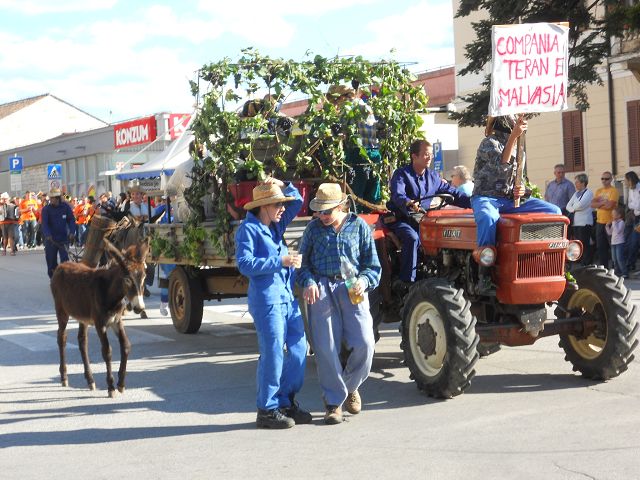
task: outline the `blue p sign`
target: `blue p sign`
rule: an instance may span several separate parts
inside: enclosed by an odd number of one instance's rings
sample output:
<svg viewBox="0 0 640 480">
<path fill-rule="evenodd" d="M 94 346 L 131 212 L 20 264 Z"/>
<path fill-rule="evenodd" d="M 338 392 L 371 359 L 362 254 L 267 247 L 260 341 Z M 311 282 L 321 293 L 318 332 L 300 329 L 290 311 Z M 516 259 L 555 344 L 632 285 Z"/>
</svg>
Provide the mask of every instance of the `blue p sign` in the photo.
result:
<svg viewBox="0 0 640 480">
<path fill-rule="evenodd" d="M 9 170 L 11 171 L 15 171 L 17 172 L 22 170 L 23 168 L 23 157 L 17 156 L 12 156 L 14 157 L 9 157 Z"/>
</svg>

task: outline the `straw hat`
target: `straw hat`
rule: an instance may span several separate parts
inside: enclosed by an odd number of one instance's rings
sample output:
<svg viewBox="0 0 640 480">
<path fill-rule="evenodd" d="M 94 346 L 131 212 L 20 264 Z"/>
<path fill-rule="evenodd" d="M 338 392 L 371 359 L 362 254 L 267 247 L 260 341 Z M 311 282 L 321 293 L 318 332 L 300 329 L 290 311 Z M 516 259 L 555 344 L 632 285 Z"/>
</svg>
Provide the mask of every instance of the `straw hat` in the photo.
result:
<svg viewBox="0 0 640 480">
<path fill-rule="evenodd" d="M 296 197 L 288 197 L 283 194 L 281 188 L 274 184 L 260 184 L 253 189 L 253 201 L 249 202 L 244 205 L 244 210 L 250 210 L 257 207 L 268 205 L 280 202 L 286 202 L 293 201 Z"/>
<path fill-rule="evenodd" d="M 310 202 L 309 207 L 316 212 L 333 208 L 341 204 L 347 199 L 347 195 L 343 193 L 339 184 L 333 183 L 325 183 L 320 185 L 314 199 Z"/>
<path fill-rule="evenodd" d="M 335 101 L 344 96 L 355 96 L 355 91 L 354 89 L 344 85 L 331 85 L 328 89 L 326 96 L 329 101 Z"/>
<path fill-rule="evenodd" d="M 51 190 L 48 195 L 50 197 L 60 197 L 61 195 L 61 190 L 55 188 Z"/>
</svg>

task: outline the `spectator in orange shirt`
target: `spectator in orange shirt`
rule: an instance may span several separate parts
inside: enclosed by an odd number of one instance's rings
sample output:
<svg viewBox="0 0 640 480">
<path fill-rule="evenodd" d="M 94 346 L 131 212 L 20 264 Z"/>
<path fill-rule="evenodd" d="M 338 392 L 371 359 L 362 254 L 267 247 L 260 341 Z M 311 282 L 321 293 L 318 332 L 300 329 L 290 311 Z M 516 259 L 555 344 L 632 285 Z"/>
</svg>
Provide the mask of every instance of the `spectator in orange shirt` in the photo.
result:
<svg viewBox="0 0 640 480">
<path fill-rule="evenodd" d="M 74 198 L 74 202 L 72 202 L 73 211 L 77 226 L 77 241 L 79 245 L 83 245 L 87 228 L 88 203 L 86 198 L 78 200 L 79 199 Z"/>
<path fill-rule="evenodd" d="M 37 222 L 35 213 L 38 208 L 37 203 L 35 199 L 35 195 L 29 191 L 26 191 L 23 199 L 20 203 L 20 219 L 22 223 L 22 229 L 23 239 L 27 248 L 35 248 L 36 244 L 36 240 Z"/>
</svg>

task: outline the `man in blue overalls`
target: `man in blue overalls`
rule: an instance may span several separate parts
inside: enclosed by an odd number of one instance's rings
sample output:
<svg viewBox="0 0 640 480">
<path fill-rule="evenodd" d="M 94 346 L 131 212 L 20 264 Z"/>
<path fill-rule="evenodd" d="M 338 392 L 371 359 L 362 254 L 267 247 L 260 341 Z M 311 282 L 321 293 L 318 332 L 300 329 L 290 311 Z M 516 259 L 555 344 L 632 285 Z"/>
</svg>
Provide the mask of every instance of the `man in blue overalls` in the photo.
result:
<svg viewBox="0 0 640 480">
<path fill-rule="evenodd" d="M 67 249 L 68 243 L 74 240 L 76 233 L 76 224 L 72 209 L 69 204 L 61 200 L 61 191 L 58 189 L 54 189 L 49 192 L 50 203 L 42 209 L 41 217 L 42 225 L 41 227 L 45 242 L 45 256 L 47 264 L 48 275 L 50 279 L 58 263 L 58 255 L 61 263 L 69 260 Z"/>
</svg>

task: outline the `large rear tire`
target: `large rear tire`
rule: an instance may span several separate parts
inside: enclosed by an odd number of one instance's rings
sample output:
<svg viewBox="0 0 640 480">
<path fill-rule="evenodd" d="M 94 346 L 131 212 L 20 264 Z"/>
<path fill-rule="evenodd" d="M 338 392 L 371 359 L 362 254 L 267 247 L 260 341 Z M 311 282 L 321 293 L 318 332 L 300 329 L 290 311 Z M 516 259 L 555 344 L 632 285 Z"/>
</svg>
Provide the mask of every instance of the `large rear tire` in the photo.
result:
<svg viewBox="0 0 640 480">
<path fill-rule="evenodd" d="M 402 346 L 406 363 L 418 387 L 430 396 L 441 398 L 451 398 L 462 393 L 468 388 L 475 373 L 474 366 L 479 357 L 477 350 L 479 337 L 475 330 L 476 319 L 470 312 L 470 302 L 465 299 L 462 290 L 453 288 L 443 279 L 428 279 L 415 284 L 406 297 L 402 315 Z"/>
<path fill-rule="evenodd" d="M 203 309 L 203 300 L 202 287 L 199 278 L 191 275 L 181 266 L 177 266 L 171 273 L 169 279 L 169 304 L 173 324 L 176 330 L 181 333 L 190 334 L 197 333 L 202 323 Z"/>
<path fill-rule="evenodd" d="M 565 359 L 573 364 L 573 370 L 581 373 L 584 377 L 595 380 L 607 380 L 617 376 L 626 370 L 634 357 L 632 353 L 638 344 L 637 337 L 639 326 L 635 318 L 636 308 L 631 302 L 630 293 L 625 286 L 623 280 L 601 266 L 586 266 L 572 272 L 578 287 L 573 289 L 568 288 L 559 301 L 559 306 L 555 312 L 558 318 L 583 315 L 589 320 L 595 319 L 598 323 L 598 327 L 587 335 L 579 336 L 566 334 L 560 335 L 559 345 L 566 353 Z"/>
</svg>

